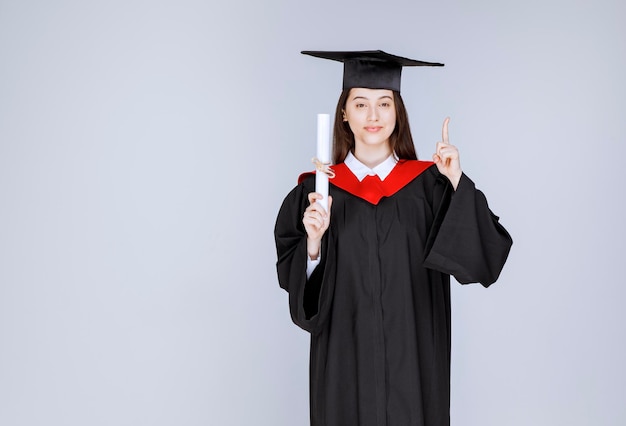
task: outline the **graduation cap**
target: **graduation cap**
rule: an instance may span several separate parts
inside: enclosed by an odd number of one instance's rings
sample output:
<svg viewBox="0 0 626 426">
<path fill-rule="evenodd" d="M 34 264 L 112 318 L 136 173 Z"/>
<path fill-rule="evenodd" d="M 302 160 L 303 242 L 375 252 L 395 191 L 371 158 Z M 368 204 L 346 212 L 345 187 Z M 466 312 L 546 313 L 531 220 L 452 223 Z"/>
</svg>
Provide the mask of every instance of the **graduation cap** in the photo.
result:
<svg viewBox="0 0 626 426">
<path fill-rule="evenodd" d="M 334 60 L 344 63 L 343 90 L 358 87 L 377 89 L 387 89 L 400 91 L 401 72 L 403 66 L 444 66 L 444 64 L 421 61 L 411 59 L 389 54 L 380 50 L 372 50 L 368 51 L 303 51 L 300 53 L 320 58 Z"/>
</svg>

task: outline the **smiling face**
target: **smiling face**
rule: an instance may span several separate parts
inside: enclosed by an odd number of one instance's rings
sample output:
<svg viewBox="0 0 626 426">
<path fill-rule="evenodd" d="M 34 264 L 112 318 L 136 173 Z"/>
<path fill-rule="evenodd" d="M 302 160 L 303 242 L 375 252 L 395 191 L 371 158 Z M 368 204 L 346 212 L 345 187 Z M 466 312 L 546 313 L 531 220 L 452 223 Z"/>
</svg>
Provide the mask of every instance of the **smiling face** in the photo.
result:
<svg viewBox="0 0 626 426">
<path fill-rule="evenodd" d="M 344 121 L 347 121 L 354 135 L 355 145 L 355 150 L 366 149 L 384 149 L 390 152 L 389 139 L 396 126 L 396 112 L 393 91 L 385 89 L 352 88 L 348 96 L 344 110 Z"/>
</svg>

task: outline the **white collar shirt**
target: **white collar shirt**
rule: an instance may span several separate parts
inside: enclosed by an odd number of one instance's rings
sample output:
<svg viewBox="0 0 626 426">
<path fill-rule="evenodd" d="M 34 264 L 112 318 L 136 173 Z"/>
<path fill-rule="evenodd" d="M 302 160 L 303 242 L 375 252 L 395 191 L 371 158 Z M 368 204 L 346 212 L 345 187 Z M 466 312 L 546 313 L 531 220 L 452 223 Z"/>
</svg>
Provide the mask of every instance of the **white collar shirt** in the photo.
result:
<svg viewBox="0 0 626 426">
<path fill-rule="evenodd" d="M 389 175 L 397 163 L 398 160 L 394 152 L 384 161 L 373 168 L 370 168 L 357 159 L 350 151 L 344 161 L 344 162 L 351 172 L 361 181 L 368 175 L 373 176 L 377 175 L 382 181 Z"/>
</svg>

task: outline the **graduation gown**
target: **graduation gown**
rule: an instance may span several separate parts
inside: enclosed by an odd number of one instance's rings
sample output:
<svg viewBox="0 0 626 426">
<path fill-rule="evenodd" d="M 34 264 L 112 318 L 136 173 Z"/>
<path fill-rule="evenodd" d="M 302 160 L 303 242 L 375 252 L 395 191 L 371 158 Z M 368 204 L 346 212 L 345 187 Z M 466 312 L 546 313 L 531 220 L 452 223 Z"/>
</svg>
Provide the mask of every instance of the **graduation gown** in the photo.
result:
<svg viewBox="0 0 626 426">
<path fill-rule="evenodd" d="M 311 424 L 315 426 L 449 426 L 451 321 L 450 306 L 450 274 L 462 283 L 478 282 L 486 287 L 495 282 L 507 258 L 513 240 L 489 208 L 484 196 L 464 174 L 456 190 L 431 162 L 401 160 L 383 182 L 377 176 L 367 176 L 361 183 L 343 163 L 332 167 L 336 173 L 329 190 L 333 198 L 330 225 L 322 240 L 321 261 L 308 280 L 306 276 L 307 248 L 302 216 L 308 204 L 307 194 L 315 190 L 314 176 L 307 176 L 287 195 L 280 209 L 275 228 L 278 279 L 281 287 L 289 293 L 289 307 L 293 322 L 311 334 L 310 361 L 310 396 Z"/>
</svg>

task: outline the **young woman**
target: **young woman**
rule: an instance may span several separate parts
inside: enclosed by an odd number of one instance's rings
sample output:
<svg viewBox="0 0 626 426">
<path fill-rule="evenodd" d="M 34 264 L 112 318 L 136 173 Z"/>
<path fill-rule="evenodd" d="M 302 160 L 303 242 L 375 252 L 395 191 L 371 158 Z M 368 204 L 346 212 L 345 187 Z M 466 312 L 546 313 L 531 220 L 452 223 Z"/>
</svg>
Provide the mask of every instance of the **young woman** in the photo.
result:
<svg viewBox="0 0 626 426">
<path fill-rule="evenodd" d="M 344 65 L 344 88 L 337 106 L 334 128 L 333 169 L 335 175 L 330 181 L 328 212 L 321 207 L 312 174 L 302 175 L 299 183 L 284 200 L 276 222 L 275 235 L 278 257 L 277 267 L 280 286 L 288 291 L 291 316 L 296 325 L 311 333 L 310 379 L 311 424 L 330 426 L 364 425 L 389 426 L 420 425 L 430 426 L 449 425 L 450 375 L 450 274 L 462 283 L 479 282 L 486 287 L 495 282 L 507 258 L 513 240 L 488 207 L 485 197 L 461 170 L 458 149 L 448 142 L 448 119 L 444 120 L 442 141 L 437 143 L 432 162 L 417 161 L 406 113 L 400 94 L 400 74 L 402 66 L 437 65 L 394 56 L 380 51 L 360 52 L 302 52 L 315 56 L 342 61 Z"/>
</svg>

